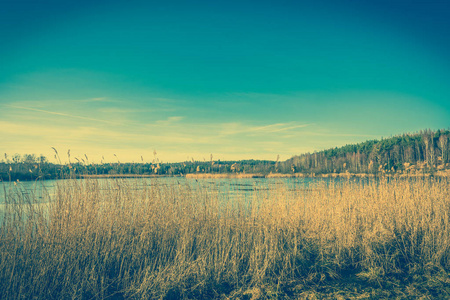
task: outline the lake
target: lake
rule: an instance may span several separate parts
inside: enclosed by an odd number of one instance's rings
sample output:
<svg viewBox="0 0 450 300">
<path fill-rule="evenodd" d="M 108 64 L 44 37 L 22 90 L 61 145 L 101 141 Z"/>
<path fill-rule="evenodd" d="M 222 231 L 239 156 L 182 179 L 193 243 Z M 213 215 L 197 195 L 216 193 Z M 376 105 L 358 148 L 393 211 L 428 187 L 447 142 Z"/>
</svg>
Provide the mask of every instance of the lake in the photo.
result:
<svg viewBox="0 0 450 300">
<path fill-rule="evenodd" d="M 348 179 L 336 178 L 213 178 L 205 178 L 199 179 L 180 177 L 159 177 L 157 178 L 129 178 L 109 179 L 105 178 L 89 179 L 76 179 L 78 182 L 89 181 L 108 186 L 113 185 L 123 185 L 128 186 L 132 184 L 134 188 L 155 187 L 153 186 L 166 187 L 175 187 L 181 185 L 188 185 L 194 189 L 213 189 L 222 194 L 235 194 L 244 195 L 252 193 L 256 191 L 267 191 L 272 190 L 281 185 L 290 190 L 299 190 L 306 189 L 312 184 L 321 182 L 324 183 L 348 181 Z M 35 196 L 39 199 L 46 198 L 43 196 L 53 196 L 58 185 L 64 184 L 66 179 L 60 180 L 28 181 L 14 182 L 0 182 L 0 204 L 5 203 L 5 198 L 7 193 L 10 197 L 16 197 L 21 196 L 25 198 Z M 358 178 L 355 178 L 351 181 L 362 181 Z"/>
<path fill-rule="evenodd" d="M 182 188 L 207 194 L 213 194 L 220 202 L 225 203 L 238 199 L 245 204 L 250 203 L 254 197 L 270 199 L 271 194 L 282 189 L 285 197 L 306 198 L 311 188 L 317 184 L 337 184 L 348 181 L 350 179 L 336 178 L 231 178 L 197 179 L 181 177 L 160 177 L 156 178 L 119 178 L 114 179 L 108 178 L 55 180 L 13 182 L 0 182 L 0 223 L 4 218 L 6 203 L 22 205 L 27 204 L 44 207 L 55 198 L 58 189 L 68 188 L 75 183 L 79 186 L 93 185 L 101 193 L 111 193 L 111 190 L 119 190 L 124 188 L 128 191 L 133 191 L 157 189 L 170 190 L 176 193 Z M 368 180 L 359 178 L 354 178 L 349 181 L 359 182 Z"/>
</svg>

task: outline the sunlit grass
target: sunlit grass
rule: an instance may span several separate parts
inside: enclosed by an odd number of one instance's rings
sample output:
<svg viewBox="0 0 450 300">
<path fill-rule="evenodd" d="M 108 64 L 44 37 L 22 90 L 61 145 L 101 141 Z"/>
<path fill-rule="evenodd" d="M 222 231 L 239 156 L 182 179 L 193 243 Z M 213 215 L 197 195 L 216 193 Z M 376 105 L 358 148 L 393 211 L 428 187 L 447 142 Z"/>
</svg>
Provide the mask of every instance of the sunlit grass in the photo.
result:
<svg viewBox="0 0 450 300">
<path fill-rule="evenodd" d="M 200 189 L 187 185 L 166 186 L 157 183 L 151 186 L 142 186 L 142 180 L 101 180 L 93 179 L 60 181 L 52 198 L 39 199 L 33 194 L 24 196 L 16 186 L 4 190 L 8 201 L 4 206 L 5 215 L 0 230 L 0 297 L 4 299 L 120 299 L 124 298 L 141 299 L 216 298 L 231 299 L 298 298 L 379 297 L 383 298 L 394 297 L 407 299 L 421 296 L 450 298 L 450 192 L 448 179 L 394 179 L 390 178 L 364 182 L 338 181 L 330 184 L 316 183 L 303 190 L 291 191 L 281 184 L 273 191 L 256 191 L 247 198 L 238 195 L 231 201 L 225 201 L 216 188 Z"/>
</svg>

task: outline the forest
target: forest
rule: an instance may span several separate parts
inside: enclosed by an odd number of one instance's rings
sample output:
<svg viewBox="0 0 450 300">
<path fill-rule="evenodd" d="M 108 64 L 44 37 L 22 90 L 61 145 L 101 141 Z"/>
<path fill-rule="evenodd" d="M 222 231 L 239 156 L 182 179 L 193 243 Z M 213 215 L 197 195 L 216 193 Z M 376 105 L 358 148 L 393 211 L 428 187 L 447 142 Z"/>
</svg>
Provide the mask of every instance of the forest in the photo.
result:
<svg viewBox="0 0 450 300">
<path fill-rule="evenodd" d="M 312 153 L 308 153 L 293 157 L 284 162 L 284 167 L 283 172 L 289 171 L 286 169 L 289 165 L 296 172 L 323 173 L 340 173 L 344 172 L 357 173 L 369 173 L 373 174 L 382 173 L 390 173 L 403 171 L 419 170 L 428 173 L 433 173 L 439 170 L 448 168 L 450 151 L 449 146 L 450 130 L 424 130 L 417 133 L 409 134 L 404 134 L 379 140 L 372 140 L 361 143 L 343 146 Z"/>
<path fill-rule="evenodd" d="M 150 163 L 92 163 L 86 158 L 74 158 L 75 162 L 71 162 L 69 153 L 69 163 L 53 163 L 47 158 L 42 155 L 28 154 L 23 155 L 17 154 L 10 156 L 6 154 L 0 161 L 0 177 L 2 181 L 66 178 L 72 176 L 87 175 L 113 175 L 120 174 L 182 176 L 187 174 L 206 173 L 212 174 L 249 173 L 266 175 L 272 173 L 288 174 L 301 173 L 308 175 L 317 174 L 361 173 L 378 175 L 388 173 L 422 173 L 433 174 L 438 171 L 450 169 L 449 159 L 450 153 L 449 144 L 450 130 L 425 130 L 415 133 L 408 133 L 378 140 L 374 140 L 298 155 L 284 161 L 252 160 L 229 161 L 213 160 L 195 161 L 196 160 L 174 163 L 165 163 L 157 160 Z M 58 160 L 57 151 L 55 156 Z"/>
</svg>

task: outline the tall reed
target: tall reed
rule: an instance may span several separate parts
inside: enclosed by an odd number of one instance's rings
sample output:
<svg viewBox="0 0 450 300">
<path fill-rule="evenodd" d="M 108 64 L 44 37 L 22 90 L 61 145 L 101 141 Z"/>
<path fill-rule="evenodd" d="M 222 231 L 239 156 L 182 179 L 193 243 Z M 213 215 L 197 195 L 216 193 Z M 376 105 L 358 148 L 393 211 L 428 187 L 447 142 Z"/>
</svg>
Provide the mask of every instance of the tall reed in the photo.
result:
<svg viewBox="0 0 450 300">
<path fill-rule="evenodd" d="M 25 196 L 18 187 L 5 189 L 4 219 L 0 229 L 0 287 L 2 299 L 118 299 L 239 298 L 275 298 L 301 296 L 310 289 L 358 280 L 361 285 L 383 288 L 404 286 L 403 295 L 418 293 L 449 295 L 445 287 L 450 281 L 450 187 L 448 179 L 391 179 L 362 181 L 334 181 L 313 184 L 306 189 L 292 191 L 285 185 L 280 185 L 274 190 L 253 192 L 250 197 L 223 195 L 213 186 L 207 189 L 186 185 L 165 186 L 154 180 L 152 185 L 142 185 L 143 180 L 106 180 L 92 179 L 59 181 L 54 195 L 40 199 L 32 194 Z"/>
</svg>

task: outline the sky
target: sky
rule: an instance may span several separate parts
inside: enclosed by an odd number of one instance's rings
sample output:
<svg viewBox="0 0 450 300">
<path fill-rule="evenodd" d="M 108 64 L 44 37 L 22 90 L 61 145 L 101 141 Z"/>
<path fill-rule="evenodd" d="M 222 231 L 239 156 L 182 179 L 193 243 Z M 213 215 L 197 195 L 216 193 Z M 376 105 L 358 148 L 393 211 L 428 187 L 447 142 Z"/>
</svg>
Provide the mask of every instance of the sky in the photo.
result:
<svg viewBox="0 0 450 300">
<path fill-rule="evenodd" d="M 0 153 L 42 154 L 53 160 L 53 146 L 65 161 L 69 149 L 72 157 L 88 157 L 91 162 L 130 161 L 152 161 L 156 158 L 164 162 L 210 159 L 212 153 L 214 160 L 259 159 L 287 159 L 294 155 L 426 129 L 450 128 L 450 1 L 398 0 L 359 1 L 355 0 L 278 1 L 170 1 L 0 0 Z"/>
</svg>

